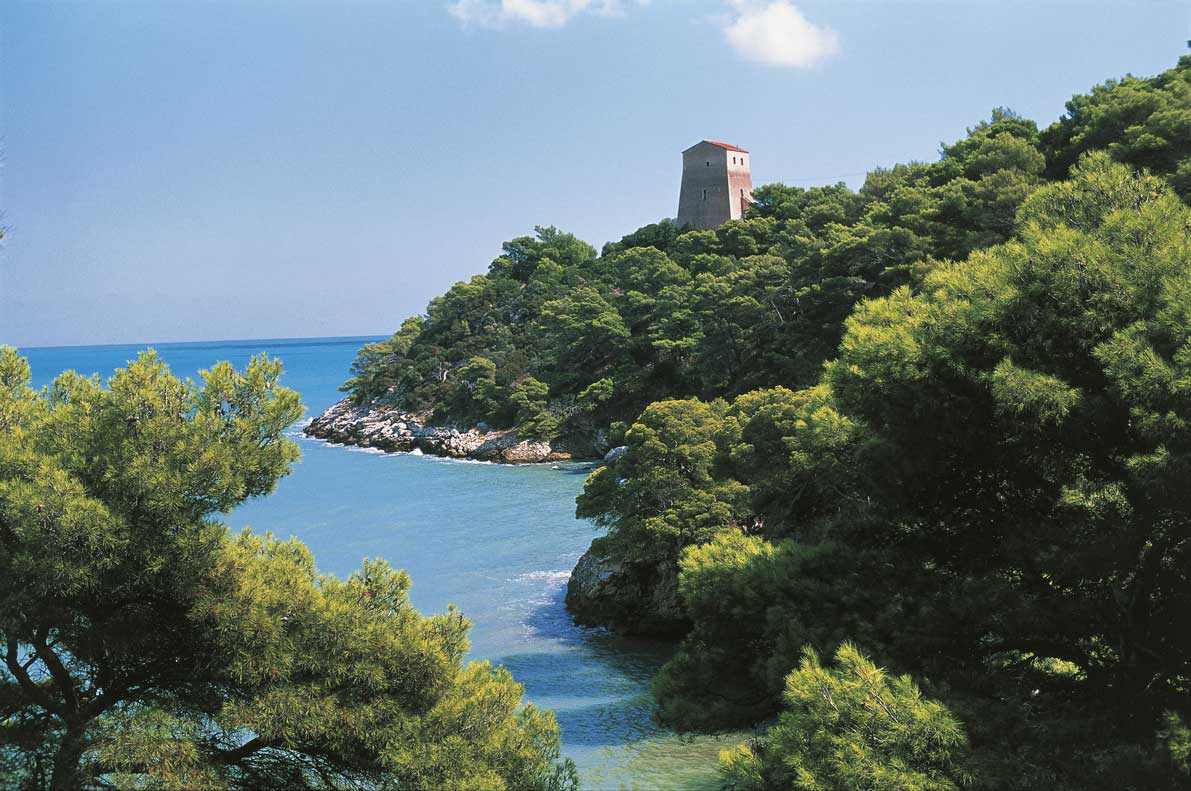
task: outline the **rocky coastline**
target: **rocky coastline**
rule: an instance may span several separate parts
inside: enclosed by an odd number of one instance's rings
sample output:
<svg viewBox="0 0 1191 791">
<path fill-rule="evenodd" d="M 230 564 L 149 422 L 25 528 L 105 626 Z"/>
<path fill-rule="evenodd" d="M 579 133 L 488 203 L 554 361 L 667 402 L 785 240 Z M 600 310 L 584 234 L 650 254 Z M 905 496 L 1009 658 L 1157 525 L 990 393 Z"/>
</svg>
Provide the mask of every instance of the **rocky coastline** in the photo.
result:
<svg viewBox="0 0 1191 791">
<path fill-rule="evenodd" d="M 623 447 L 612 448 L 600 447 L 601 437 L 581 448 L 521 437 L 510 430 L 491 430 L 483 425 L 465 428 L 429 425 L 424 416 L 409 413 L 382 399 L 358 406 L 345 397 L 314 418 L 303 430 L 306 435 L 341 444 L 382 450 L 515 464 L 540 463 L 575 459 L 600 460 L 612 465 L 627 449 Z M 676 569 L 620 562 L 601 549 L 601 539 L 596 539 L 578 562 L 569 579 L 566 596 L 566 607 L 580 625 L 599 626 L 627 636 L 678 637 L 686 631 L 687 621 L 678 597 Z"/>
<path fill-rule="evenodd" d="M 657 638 L 679 638 L 689 630 L 689 622 L 679 595 L 677 567 L 672 564 L 631 562 L 623 559 L 609 546 L 607 538 L 597 538 L 579 559 L 568 580 L 565 603 L 575 622 L 581 625 L 603 627 L 625 636 Z M 628 451 L 626 445 L 610 449 L 604 456 L 603 463 L 615 469 L 616 461 Z"/>
<path fill-rule="evenodd" d="M 663 564 L 642 564 L 619 561 L 601 548 L 601 539 L 597 539 L 588 550 L 581 556 L 568 581 L 565 603 L 575 622 L 581 625 L 604 627 L 618 634 L 635 637 L 664 638 L 679 638 L 689 630 L 689 623 L 679 597 L 677 569 Z"/>
<path fill-rule="evenodd" d="M 538 463 L 587 458 L 599 459 L 601 454 L 592 452 L 588 455 L 541 440 L 520 437 L 515 431 L 487 429 L 484 425 L 464 428 L 428 425 L 424 416 L 405 412 L 380 400 L 357 406 L 344 397 L 310 422 L 303 430 L 306 435 L 342 444 L 379 449 L 388 452 L 405 452 L 515 464 Z"/>
</svg>

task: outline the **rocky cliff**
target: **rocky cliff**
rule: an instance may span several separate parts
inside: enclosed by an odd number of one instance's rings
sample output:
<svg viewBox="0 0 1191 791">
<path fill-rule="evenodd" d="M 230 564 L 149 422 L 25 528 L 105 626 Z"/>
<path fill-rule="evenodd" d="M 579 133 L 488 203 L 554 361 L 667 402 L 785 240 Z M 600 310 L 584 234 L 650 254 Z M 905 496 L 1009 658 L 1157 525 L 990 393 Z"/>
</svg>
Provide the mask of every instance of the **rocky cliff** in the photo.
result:
<svg viewBox="0 0 1191 791">
<path fill-rule="evenodd" d="M 683 636 L 689 626 L 678 596 L 677 569 L 665 564 L 635 564 L 617 560 L 601 548 L 601 540 L 597 539 L 578 562 L 569 579 L 566 596 L 566 607 L 578 624 L 592 626 L 602 626 L 620 634 L 655 638 Z"/>
<path fill-rule="evenodd" d="M 512 431 L 486 430 L 483 426 L 461 429 L 452 427 L 426 425 L 423 417 L 404 412 L 380 400 L 363 405 L 354 405 L 346 398 L 334 404 L 303 429 L 307 435 L 335 442 L 393 452 L 418 452 L 440 456 L 512 463 L 537 463 L 575 458 L 576 454 L 546 441 L 522 438 Z"/>
</svg>

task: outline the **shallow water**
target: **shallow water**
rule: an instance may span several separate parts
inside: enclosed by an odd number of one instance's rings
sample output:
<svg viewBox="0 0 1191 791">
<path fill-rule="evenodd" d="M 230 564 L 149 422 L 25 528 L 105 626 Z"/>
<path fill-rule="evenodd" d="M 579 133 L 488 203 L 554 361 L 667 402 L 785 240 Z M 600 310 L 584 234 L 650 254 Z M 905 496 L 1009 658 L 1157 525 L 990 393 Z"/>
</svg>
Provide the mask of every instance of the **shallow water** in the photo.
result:
<svg viewBox="0 0 1191 791">
<path fill-rule="evenodd" d="M 668 645 L 627 640 L 572 624 L 562 605 L 568 572 L 595 535 L 591 524 L 574 518 L 574 501 L 591 466 L 582 464 L 509 466 L 374 452 L 305 439 L 295 430 L 304 457 L 272 496 L 248 502 L 226 518 L 231 527 L 298 537 L 313 550 L 320 570 L 345 577 L 366 557 L 382 557 L 411 573 L 413 603 L 425 613 L 442 612 L 453 602 L 472 621 L 471 656 L 505 664 L 526 688 L 526 699 L 556 712 L 562 732 L 564 754 L 576 760 L 585 789 L 715 789 L 718 785 L 714 767 L 718 750 L 740 741 L 740 736 L 681 738 L 652 722 L 649 678 L 670 651 Z M 155 347 L 179 376 L 190 376 L 222 359 L 241 367 L 260 350 L 281 358 L 287 367 L 282 383 L 301 392 L 309 414 L 316 414 L 339 398 L 337 388 L 364 337 L 164 344 Z M 108 376 L 144 346 L 133 345 L 25 349 L 38 386 L 65 368 Z"/>
</svg>

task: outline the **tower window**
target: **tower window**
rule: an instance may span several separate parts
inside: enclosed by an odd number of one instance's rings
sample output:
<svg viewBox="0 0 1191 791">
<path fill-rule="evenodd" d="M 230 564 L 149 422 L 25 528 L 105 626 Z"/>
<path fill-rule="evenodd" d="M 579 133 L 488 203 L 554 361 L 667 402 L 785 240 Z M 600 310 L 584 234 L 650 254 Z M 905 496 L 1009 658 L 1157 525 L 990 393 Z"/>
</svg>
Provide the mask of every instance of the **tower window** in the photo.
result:
<svg viewBox="0 0 1191 791">
<path fill-rule="evenodd" d="M 737 159 L 735 156 L 732 158 L 733 164 L 737 164 Z"/>
<path fill-rule="evenodd" d="M 709 162 L 711 161 L 707 161 L 705 165 L 709 167 L 711 163 Z"/>
<path fill-rule="evenodd" d="M 702 193 L 702 199 L 705 200 L 707 199 L 707 190 L 703 188 Z"/>
</svg>

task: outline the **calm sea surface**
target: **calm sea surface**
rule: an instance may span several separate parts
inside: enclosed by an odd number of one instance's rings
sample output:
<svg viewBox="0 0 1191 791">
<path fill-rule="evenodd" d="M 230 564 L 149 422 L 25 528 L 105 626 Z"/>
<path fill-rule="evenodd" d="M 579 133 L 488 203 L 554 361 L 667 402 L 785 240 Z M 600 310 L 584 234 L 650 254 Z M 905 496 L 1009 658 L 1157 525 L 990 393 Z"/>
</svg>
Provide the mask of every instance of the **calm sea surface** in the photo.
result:
<svg viewBox="0 0 1191 791">
<path fill-rule="evenodd" d="M 574 501 L 591 466 L 585 464 L 512 466 L 397 455 L 334 446 L 302 437 L 294 428 L 304 456 L 272 496 L 250 501 L 226 518 L 231 527 L 298 537 L 314 551 L 320 570 L 345 577 L 366 557 L 383 557 L 413 576 L 412 601 L 424 613 L 442 612 L 453 602 L 472 620 L 471 656 L 505 664 L 525 687 L 528 700 L 555 711 L 561 727 L 565 754 L 577 762 L 585 789 L 712 789 L 718 786 L 714 769 L 718 750 L 738 742 L 740 737 L 682 739 L 652 723 L 649 679 L 668 653 L 667 646 L 619 639 L 603 631 L 574 627 L 563 608 L 563 593 L 570 570 L 595 534 L 590 524 L 574 518 Z M 371 338 L 234 341 L 155 345 L 178 376 L 192 376 L 221 359 L 241 367 L 259 351 L 281 358 L 287 368 L 282 383 L 301 392 L 309 417 L 339 399 L 338 389 L 359 346 Z M 66 368 L 108 377 L 145 345 L 25 348 L 38 387 Z"/>
</svg>

